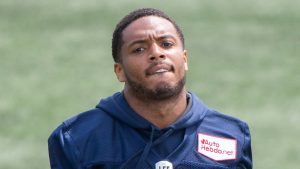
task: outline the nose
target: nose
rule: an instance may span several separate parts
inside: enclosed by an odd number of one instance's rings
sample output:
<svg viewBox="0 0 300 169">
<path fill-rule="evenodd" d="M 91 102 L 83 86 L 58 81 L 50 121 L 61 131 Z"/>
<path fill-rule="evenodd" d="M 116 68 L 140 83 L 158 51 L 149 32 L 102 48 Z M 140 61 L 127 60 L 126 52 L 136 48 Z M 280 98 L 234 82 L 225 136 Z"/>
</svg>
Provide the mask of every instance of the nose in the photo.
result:
<svg viewBox="0 0 300 169">
<path fill-rule="evenodd" d="M 149 56 L 149 60 L 153 61 L 161 59 L 165 59 L 166 56 L 165 55 L 162 48 L 158 45 L 157 44 L 153 44 L 151 47 L 150 53 Z"/>
</svg>

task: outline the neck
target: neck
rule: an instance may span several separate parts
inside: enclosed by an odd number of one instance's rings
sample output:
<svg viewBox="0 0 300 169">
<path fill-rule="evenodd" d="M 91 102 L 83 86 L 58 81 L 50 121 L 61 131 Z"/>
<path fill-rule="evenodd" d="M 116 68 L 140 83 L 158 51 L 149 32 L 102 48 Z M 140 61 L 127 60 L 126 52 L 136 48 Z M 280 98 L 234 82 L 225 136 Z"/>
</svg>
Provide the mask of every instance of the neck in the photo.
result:
<svg viewBox="0 0 300 169">
<path fill-rule="evenodd" d="M 127 90 L 124 90 L 124 94 L 127 101 L 131 108 L 141 116 L 156 126 L 160 128 L 164 128 L 175 122 L 184 112 L 187 106 L 187 100 L 186 91 L 183 87 L 183 90 L 177 95 L 167 99 L 161 100 L 153 100 L 145 99 L 141 100 L 141 99 L 136 97 Z"/>
</svg>

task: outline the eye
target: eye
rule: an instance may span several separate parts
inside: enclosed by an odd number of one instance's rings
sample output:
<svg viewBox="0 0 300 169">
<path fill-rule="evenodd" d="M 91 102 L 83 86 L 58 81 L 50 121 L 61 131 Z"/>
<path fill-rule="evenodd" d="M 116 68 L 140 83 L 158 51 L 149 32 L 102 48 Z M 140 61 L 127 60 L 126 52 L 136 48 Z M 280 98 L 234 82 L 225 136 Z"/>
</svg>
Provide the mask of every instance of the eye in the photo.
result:
<svg viewBox="0 0 300 169">
<path fill-rule="evenodd" d="M 173 46 L 174 44 L 173 43 L 168 41 L 164 41 L 163 43 L 162 41 L 162 46 L 165 48 L 169 48 Z"/>
<path fill-rule="evenodd" d="M 141 53 L 146 49 L 142 47 L 138 47 L 140 48 L 135 48 L 133 51 L 133 53 Z"/>
</svg>

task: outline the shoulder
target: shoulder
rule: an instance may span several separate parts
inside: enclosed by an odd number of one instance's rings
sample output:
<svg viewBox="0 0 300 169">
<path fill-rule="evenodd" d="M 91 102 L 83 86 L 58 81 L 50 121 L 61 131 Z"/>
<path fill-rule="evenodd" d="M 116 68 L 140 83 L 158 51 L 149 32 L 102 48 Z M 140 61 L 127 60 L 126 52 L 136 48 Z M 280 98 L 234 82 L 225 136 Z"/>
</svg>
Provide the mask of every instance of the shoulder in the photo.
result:
<svg viewBox="0 0 300 169">
<path fill-rule="evenodd" d="M 220 112 L 216 110 L 210 108 L 205 105 L 202 100 L 199 99 L 195 94 L 191 93 L 190 93 L 192 97 L 193 101 L 192 111 L 193 110 L 195 110 L 201 114 L 201 127 L 207 128 L 208 130 L 215 129 L 215 130 L 219 129 L 223 131 L 228 130 L 232 132 L 235 131 L 239 131 L 243 130 L 248 127 L 247 123 L 237 118 Z"/>
<path fill-rule="evenodd" d="M 208 125 L 208 126 L 212 125 L 216 128 L 220 128 L 220 129 L 225 131 L 240 132 L 244 132 L 245 128 L 249 128 L 248 127 L 247 123 L 235 117 L 228 115 L 225 114 L 212 109 L 209 109 L 206 114 L 205 118 L 203 120 L 204 124 Z"/>
<path fill-rule="evenodd" d="M 101 127 L 101 125 L 105 125 L 110 124 L 110 123 L 113 119 L 107 113 L 102 110 L 98 108 L 95 108 L 79 114 L 63 122 L 64 126 L 65 126 L 66 130 L 70 130 L 70 129 L 74 130 L 79 129 L 83 129 L 86 131 L 90 131 L 95 129 L 96 128 Z"/>
<path fill-rule="evenodd" d="M 55 129 L 48 139 L 49 151 L 52 151 L 50 158 L 56 158 L 57 154 L 65 154 L 71 163 L 77 164 L 83 166 L 89 166 L 96 162 L 99 163 L 120 163 L 130 156 L 139 149 L 141 149 L 144 145 L 143 139 L 137 136 L 136 132 L 127 125 L 104 110 L 100 108 L 95 108 L 77 115 L 63 122 L 60 126 Z M 123 153 L 114 153 L 122 149 Z"/>
<path fill-rule="evenodd" d="M 77 156 L 81 153 L 88 142 L 89 144 L 89 140 L 96 140 L 92 138 L 98 138 L 96 141 L 100 141 L 99 138 L 108 137 L 113 129 L 113 124 L 114 119 L 110 117 L 107 113 L 101 110 L 102 109 L 95 108 L 79 114 L 65 121 L 54 130 L 51 134 L 48 140 L 48 145 L 53 144 L 60 145 L 63 149 L 74 152 L 78 152 Z M 92 144 L 98 144 L 93 142 Z"/>
<path fill-rule="evenodd" d="M 102 129 L 105 125 L 106 130 L 112 123 L 113 119 L 105 112 L 100 109 L 96 108 L 90 110 L 88 110 L 66 120 L 54 130 L 50 137 L 51 139 L 52 135 L 56 135 L 60 132 L 60 135 L 65 137 L 67 134 L 75 140 L 86 137 L 86 135 L 90 135 L 92 133 L 96 130 Z"/>
<path fill-rule="evenodd" d="M 228 161 L 228 165 L 237 166 L 244 168 L 252 168 L 251 138 L 249 128 L 246 122 L 234 117 L 218 112 L 219 111 L 209 109 L 206 114 L 198 129 L 198 139 L 204 142 L 199 143 L 200 145 L 207 146 L 206 141 L 211 143 L 215 142 L 218 143 L 219 149 L 233 151 L 232 155 L 223 155 L 219 158 L 232 159 L 235 161 Z M 206 149 L 198 149 L 199 152 L 206 153 Z M 211 157 L 215 158 L 215 156 L 209 156 Z M 214 154 L 214 153 L 208 155 Z"/>
<path fill-rule="evenodd" d="M 99 155 L 105 156 L 105 154 L 109 154 L 110 152 L 106 147 L 110 148 L 113 146 L 108 146 L 112 140 L 111 138 L 111 132 L 113 131 L 114 119 L 110 117 L 107 113 L 100 109 L 96 108 L 79 114 L 65 121 L 54 130 L 51 134 L 48 140 L 49 155 L 51 163 L 51 166 L 66 165 L 65 162 L 77 166 L 83 166 L 87 165 L 94 160 L 91 156 L 96 151 L 95 147 L 99 147 L 99 151 L 108 152 L 104 154 L 96 153 Z M 108 137 L 111 139 L 102 139 Z"/>
<path fill-rule="evenodd" d="M 219 137 L 233 138 L 238 140 L 244 143 L 245 137 L 250 137 L 250 133 L 249 128 L 247 123 L 235 117 L 224 114 L 219 112 L 215 110 L 209 109 L 206 114 L 202 121 L 201 126 L 202 130 L 206 133 L 221 136 Z"/>
<path fill-rule="evenodd" d="M 104 141 L 100 138 L 109 137 L 114 128 L 114 119 L 107 113 L 100 109 L 96 108 L 79 114 L 65 121 L 54 130 L 51 134 L 48 140 L 48 144 L 51 145 L 60 147 L 69 154 L 74 154 L 78 158 L 88 145 L 96 145 Z"/>
</svg>

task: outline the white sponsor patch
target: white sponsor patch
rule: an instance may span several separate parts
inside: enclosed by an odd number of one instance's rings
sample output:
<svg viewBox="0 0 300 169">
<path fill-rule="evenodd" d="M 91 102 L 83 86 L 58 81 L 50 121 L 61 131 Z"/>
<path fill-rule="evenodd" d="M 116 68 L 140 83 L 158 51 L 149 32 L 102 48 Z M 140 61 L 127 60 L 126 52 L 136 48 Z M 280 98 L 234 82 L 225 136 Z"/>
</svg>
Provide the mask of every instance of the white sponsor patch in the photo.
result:
<svg viewBox="0 0 300 169">
<path fill-rule="evenodd" d="M 172 163 L 171 163 L 168 161 L 160 161 L 155 164 L 155 169 L 173 169 L 173 167 Z"/>
<path fill-rule="evenodd" d="M 200 133 L 198 133 L 198 152 L 203 155 L 216 161 L 231 160 L 235 160 L 236 158 L 237 145 L 237 141 L 234 139 L 225 138 L 214 136 L 209 135 Z"/>
</svg>

